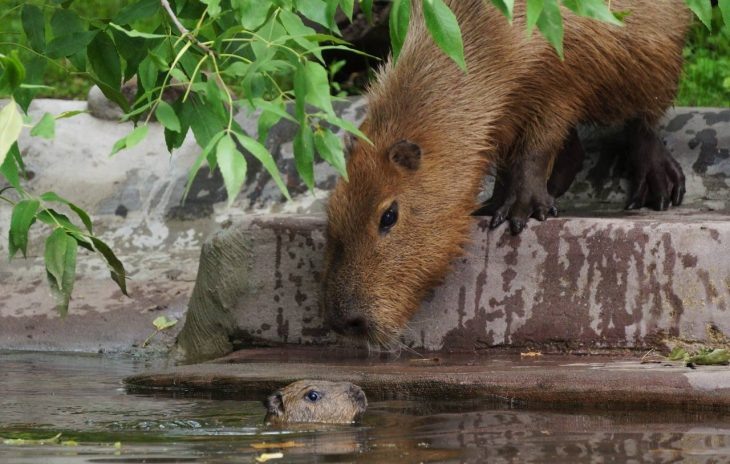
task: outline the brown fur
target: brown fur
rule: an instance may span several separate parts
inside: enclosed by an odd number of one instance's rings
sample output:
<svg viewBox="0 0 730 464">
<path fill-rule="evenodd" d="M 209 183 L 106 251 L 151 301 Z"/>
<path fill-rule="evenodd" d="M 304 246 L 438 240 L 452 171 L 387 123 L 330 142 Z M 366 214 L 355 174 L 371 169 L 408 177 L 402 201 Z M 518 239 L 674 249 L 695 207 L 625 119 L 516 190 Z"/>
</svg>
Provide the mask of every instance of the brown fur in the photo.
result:
<svg viewBox="0 0 730 464">
<path fill-rule="evenodd" d="M 561 62 L 549 44 L 537 32 L 527 39 L 523 7 L 517 6 L 512 27 L 489 3 L 482 0 L 447 0 L 460 21 L 469 73 L 464 75 L 433 43 L 424 26 L 418 1 L 413 2 L 413 13 L 408 36 L 397 63 L 387 62 L 369 92 L 369 111 L 361 128 L 374 144 L 358 141 L 350 150 L 347 168 L 350 182 L 340 181 L 329 199 L 323 302 L 330 322 L 360 317 L 370 339 L 387 345 L 407 323 L 427 291 L 440 282 L 467 241 L 478 194 L 486 168 L 495 163 L 507 165 L 521 153 L 539 153 L 546 157 L 544 165 L 548 170 L 571 129 L 580 123 L 609 124 L 638 118 L 653 126 L 673 101 L 681 68 L 681 50 L 690 16 L 682 0 L 613 0 L 612 9 L 630 12 L 622 28 L 579 17 L 563 8 L 565 62 Z M 418 145 L 422 154 L 418 170 L 406 169 L 387 155 L 393 145 L 405 139 Z M 378 231 L 379 218 L 395 199 L 399 207 L 399 220 L 386 235 Z"/>
<path fill-rule="evenodd" d="M 299 380 L 275 392 L 264 401 L 267 411 L 265 421 L 270 424 L 299 423 L 321 423 L 342 424 L 356 422 L 367 409 L 367 400 L 361 388 L 348 382 L 338 382 L 307 380 Z M 313 402 L 306 397 L 312 390 L 318 393 L 319 399 Z"/>
</svg>

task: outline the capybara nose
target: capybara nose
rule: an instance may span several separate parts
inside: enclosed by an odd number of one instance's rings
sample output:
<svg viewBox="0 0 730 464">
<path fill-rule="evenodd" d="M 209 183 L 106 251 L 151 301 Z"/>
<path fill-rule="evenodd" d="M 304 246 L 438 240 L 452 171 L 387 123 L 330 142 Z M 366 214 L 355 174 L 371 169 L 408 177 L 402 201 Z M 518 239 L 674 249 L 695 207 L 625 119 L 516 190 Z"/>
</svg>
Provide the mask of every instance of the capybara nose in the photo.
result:
<svg viewBox="0 0 730 464">
<path fill-rule="evenodd" d="M 368 321 L 362 316 L 356 316 L 344 315 L 346 316 L 334 317 L 330 317 L 328 321 L 331 328 L 336 332 L 343 335 L 360 337 L 368 334 Z"/>
<path fill-rule="evenodd" d="M 367 322 L 365 318 L 361 316 L 358 316 L 347 319 L 345 322 L 345 333 L 349 335 L 359 336 L 363 336 L 367 334 L 368 330 L 368 326 Z"/>
</svg>

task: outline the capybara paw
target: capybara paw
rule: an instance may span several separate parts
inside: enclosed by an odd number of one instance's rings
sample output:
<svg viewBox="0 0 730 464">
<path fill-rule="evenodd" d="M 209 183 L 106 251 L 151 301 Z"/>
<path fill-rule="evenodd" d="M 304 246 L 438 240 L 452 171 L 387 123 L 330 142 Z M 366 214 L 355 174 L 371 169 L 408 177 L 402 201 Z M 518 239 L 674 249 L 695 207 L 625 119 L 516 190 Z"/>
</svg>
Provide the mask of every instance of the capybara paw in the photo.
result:
<svg viewBox="0 0 730 464">
<path fill-rule="evenodd" d="M 558 210 L 554 203 L 553 197 L 545 193 L 539 196 L 534 195 L 524 198 L 518 198 L 513 195 L 494 211 L 490 225 L 490 229 L 494 229 L 498 227 L 506 221 L 509 221 L 510 232 L 514 235 L 519 235 L 525 228 L 530 217 L 544 222 L 550 215 L 554 217 L 558 215 Z"/>
<path fill-rule="evenodd" d="M 679 164 L 668 152 L 663 156 L 653 158 L 649 157 L 644 160 L 632 182 L 632 193 L 626 206 L 627 210 L 639 209 L 643 207 L 650 207 L 658 211 L 667 210 L 670 205 L 679 206 L 682 202 L 686 191 L 685 186 L 685 177 Z"/>
</svg>

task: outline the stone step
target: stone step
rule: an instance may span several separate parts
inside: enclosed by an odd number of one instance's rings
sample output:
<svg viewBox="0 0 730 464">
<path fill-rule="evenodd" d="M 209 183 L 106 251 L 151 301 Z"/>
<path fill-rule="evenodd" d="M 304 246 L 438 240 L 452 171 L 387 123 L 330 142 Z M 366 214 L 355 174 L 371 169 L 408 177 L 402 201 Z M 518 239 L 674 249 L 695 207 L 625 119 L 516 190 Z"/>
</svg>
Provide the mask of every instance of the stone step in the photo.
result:
<svg viewBox="0 0 730 464">
<path fill-rule="evenodd" d="M 441 355 L 437 358 L 418 358 L 390 360 L 343 358 L 331 350 L 291 348 L 287 350 L 243 350 L 215 362 L 183 366 L 140 374 L 125 379 L 126 388 L 133 392 L 160 390 L 234 394 L 238 398 L 246 400 L 261 400 L 273 391 L 291 382 L 302 379 L 349 381 L 361 386 L 370 401 L 397 399 L 439 400 L 452 398 L 467 399 L 492 399 L 518 406 L 537 407 L 580 407 L 648 409 L 665 411 L 669 408 L 692 410 L 728 410 L 730 406 L 730 372 L 726 366 L 702 366 L 692 369 L 680 363 L 643 363 L 638 356 L 571 356 L 561 355 L 529 357 L 503 354 L 485 356 L 471 355 Z"/>
<path fill-rule="evenodd" d="M 664 345 L 674 340 L 722 344 L 730 331 L 730 221 L 726 215 L 639 212 L 619 217 L 571 217 L 531 223 L 520 236 L 512 236 L 505 227 L 490 232 L 487 218 L 476 221 L 466 255 L 457 261 L 445 282 L 428 297 L 403 334 L 402 341 L 408 347 L 427 350 L 478 350 L 498 346 L 529 346 L 551 351 L 579 347 L 620 347 L 639 348 Z M 272 343 L 323 344 L 336 339 L 323 322 L 318 293 L 325 225 L 324 217 L 282 215 L 254 217 L 214 235 L 203 247 L 199 271 L 186 322 L 177 342 L 190 357 L 221 355 L 230 350 L 233 344 Z"/>
</svg>

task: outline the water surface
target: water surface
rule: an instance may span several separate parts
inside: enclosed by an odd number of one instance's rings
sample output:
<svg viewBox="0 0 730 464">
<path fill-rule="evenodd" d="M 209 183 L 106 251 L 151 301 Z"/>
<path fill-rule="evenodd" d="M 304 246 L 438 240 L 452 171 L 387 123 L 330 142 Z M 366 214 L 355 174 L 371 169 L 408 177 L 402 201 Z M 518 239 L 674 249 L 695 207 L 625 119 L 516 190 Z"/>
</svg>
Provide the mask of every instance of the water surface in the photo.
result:
<svg viewBox="0 0 730 464">
<path fill-rule="evenodd" d="M 456 462 L 552 463 L 641 462 L 664 463 L 684 462 L 701 463 L 730 462 L 730 416 L 719 413 L 701 413 L 629 411 L 584 411 L 513 409 L 498 403 L 444 399 L 437 401 L 372 401 L 362 424 L 351 426 L 306 426 L 272 430 L 261 425 L 264 410 L 259 400 L 204 395 L 128 394 L 123 387 L 122 378 L 155 366 L 128 359 L 113 359 L 97 356 L 0 353 L 0 438 L 48 438 L 60 433 L 65 444 L 0 444 L 1 464 L 71 463 L 193 463 L 256 462 L 257 457 L 271 463 L 308 462 L 364 462 L 371 463 Z"/>
</svg>

